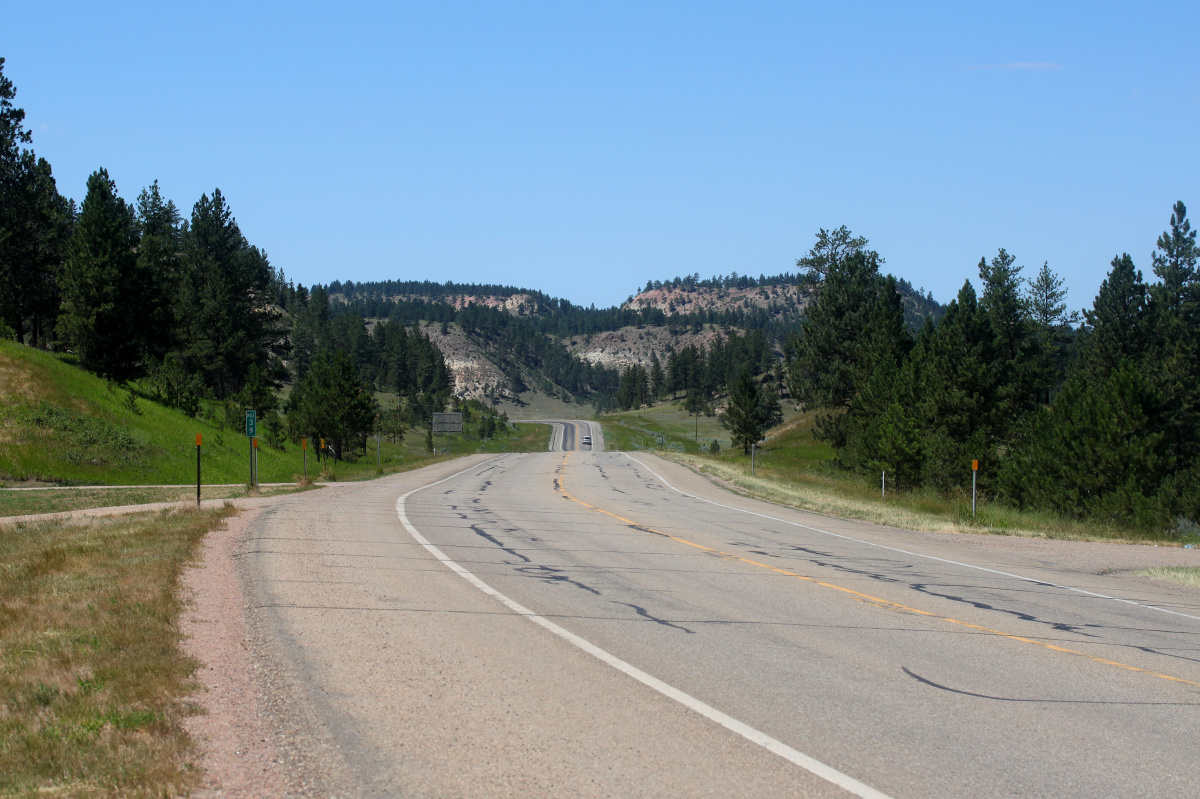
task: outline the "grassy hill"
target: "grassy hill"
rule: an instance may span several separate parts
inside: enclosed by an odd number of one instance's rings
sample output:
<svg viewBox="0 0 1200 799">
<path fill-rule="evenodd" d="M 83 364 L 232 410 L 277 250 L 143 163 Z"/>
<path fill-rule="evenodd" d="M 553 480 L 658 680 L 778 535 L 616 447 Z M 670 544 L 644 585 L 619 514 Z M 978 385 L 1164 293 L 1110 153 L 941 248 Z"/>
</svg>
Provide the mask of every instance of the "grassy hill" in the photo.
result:
<svg viewBox="0 0 1200 799">
<path fill-rule="evenodd" d="M 205 419 L 191 418 L 105 381 L 52 354 L 8 341 L 0 341 L 0 481 L 100 485 L 188 484 L 195 481 L 196 459 L 195 434 L 203 435 L 203 483 L 247 483 L 249 442 L 243 434 Z M 448 452 L 438 457 L 481 451 L 538 450 L 548 446 L 549 427 L 523 425 L 520 431 L 490 441 L 448 436 Z M 287 442 L 280 448 L 268 447 L 260 438 L 259 482 L 293 482 L 304 468 L 299 445 Z M 410 430 L 403 443 L 382 442 L 379 460 L 383 472 L 402 470 L 434 460 L 434 456 L 424 452 L 424 435 Z M 375 473 L 376 461 L 373 441 L 365 458 L 335 465 L 337 479 L 361 478 Z M 310 449 L 308 456 L 308 474 L 313 479 L 321 472 Z"/>
</svg>

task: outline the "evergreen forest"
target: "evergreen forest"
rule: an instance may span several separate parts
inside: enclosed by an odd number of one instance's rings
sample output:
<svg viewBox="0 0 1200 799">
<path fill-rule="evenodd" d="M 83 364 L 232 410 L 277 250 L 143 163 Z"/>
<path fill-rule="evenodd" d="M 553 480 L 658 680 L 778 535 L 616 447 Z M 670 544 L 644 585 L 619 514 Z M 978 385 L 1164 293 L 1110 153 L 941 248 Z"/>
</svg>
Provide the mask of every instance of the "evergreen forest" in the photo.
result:
<svg viewBox="0 0 1200 799">
<path fill-rule="evenodd" d="M 834 446 L 837 466 L 852 472 L 887 477 L 888 485 L 958 493 L 972 486 L 972 461 L 978 461 L 978 484 L 990 497 L 1023 508 L 1040 508 L 1064 515 L 1191 532 L 1200 516 L 1200 253 L 1183 202 L 1178 202 L 1149 259 L 1153 278 L 1147 279 L 1128 253 L 1116 255 L 1091 307 L 1080 316 L 1065 307 L 1063 281 L 1045 265 L 1029 276 L 1004 249 L 978 264 L 979 293 L 968 280 L 937 323 L 930 319 L 914 336 L 906 324 L 895 278 L 880 273 L 880 257 L 860 238 L 839 249 L 820 239 L 808 259 L 822 286 L 799 331 L 791 337 L 786 382 L 792 397 L 817 413 L 815 435 Z"/>
</svg>

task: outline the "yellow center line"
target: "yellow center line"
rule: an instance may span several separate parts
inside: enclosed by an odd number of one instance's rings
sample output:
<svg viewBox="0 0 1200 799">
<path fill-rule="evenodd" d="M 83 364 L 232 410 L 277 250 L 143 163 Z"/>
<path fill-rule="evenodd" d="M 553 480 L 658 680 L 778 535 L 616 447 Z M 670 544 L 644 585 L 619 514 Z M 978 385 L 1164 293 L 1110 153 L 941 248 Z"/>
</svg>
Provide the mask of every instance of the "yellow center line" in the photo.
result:
<svg viewBox="0 0 1200 799">
<path fill-rule="evenodd" d="M 923 610 L 790 571 L 699 544 L 680 537 L 659 531 L 578 499 L 566 491 L 563 476 L 570 452 L 565 455 L 559 470 L 558 489 L 565 498 L 584 507 L 608 516 L 638 529 L 644 530 L 694 548 L 814 584 L 896 609 L 934 619 L 989 634 L 1045 648 L 1057 652 L 1079 656 L 1102 664 L 1144 674 L 1173 682 L 1200 687 L 1200 683 L 1096 656 L 1029 638 L 1008 633 L 954 618 Z"/>
</svg>

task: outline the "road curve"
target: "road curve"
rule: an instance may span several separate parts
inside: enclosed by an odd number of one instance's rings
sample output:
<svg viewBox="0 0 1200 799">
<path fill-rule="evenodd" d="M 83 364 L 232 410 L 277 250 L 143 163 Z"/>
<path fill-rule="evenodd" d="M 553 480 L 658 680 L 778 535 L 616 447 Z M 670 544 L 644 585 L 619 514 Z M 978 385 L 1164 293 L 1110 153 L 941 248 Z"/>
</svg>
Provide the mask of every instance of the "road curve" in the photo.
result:
<svg viewBox="0 0 1200 799">
<path fill-rule="evenodd" d="M 523 420 L 531 423 L 548 424 L 553 428 L 549 449 L 552 452 L 579 451 L 587 451 L 598 452 L 604 451 L 604 443 L 602 425 L 598 422 L 583 420 Z M 583 436 L 590 436 L 592 443 L 589 445 L 582 442 Z"/>
<path fill-rule="evenodd" d="M 241 556 L 244 580 L 255 599 L 259 643 L 298 783 L 315 795 L 412 796 L 1172 796 L 1195 795 L 1200 713 L 1200 594 L 1106 572 L 1159 559 L 1192 563 L 1194 551 L 914 533 L 808 514 L 726 493 L 680 466 L 646 454 L 567 451 L 463 459 L 369 483 L 337 495 L 302 494 L 281 501 L 254 521 Z"/>
</svg>

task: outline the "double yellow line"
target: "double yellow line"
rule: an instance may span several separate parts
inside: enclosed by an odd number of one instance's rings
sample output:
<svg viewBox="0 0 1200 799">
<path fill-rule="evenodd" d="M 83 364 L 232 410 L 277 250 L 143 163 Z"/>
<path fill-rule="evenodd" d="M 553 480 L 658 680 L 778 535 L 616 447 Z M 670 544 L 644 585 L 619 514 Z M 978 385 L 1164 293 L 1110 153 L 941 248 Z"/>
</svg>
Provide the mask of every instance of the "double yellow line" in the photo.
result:
<svg viewBox="0 0 1200 799">
<path fill-rule="evenodd" d="M 585 502 L 567 492 L 565 488 L 565 469 L 570 453 L 566 453 L 559 471 L 560 475 L 556 482 L 558 491 L 567 499 L 593 511 L 606 515 L 634 528 L 655 534 L 714 555 L 738 561 L 837 591 L 896 610 L 911 613 L 985 633 L 1037 646 L 1056 652 L 1078 656 L 1099 663 L 1177 683 L 1200 687 L 1200 682 L 1193 681 L 1160 673 L 1051 644 L 997 630 L 947 616 L 919 609 L 767 564 L 699 544 L 677 536 L 658 531 L 611 512 Z"/>
</svg>

